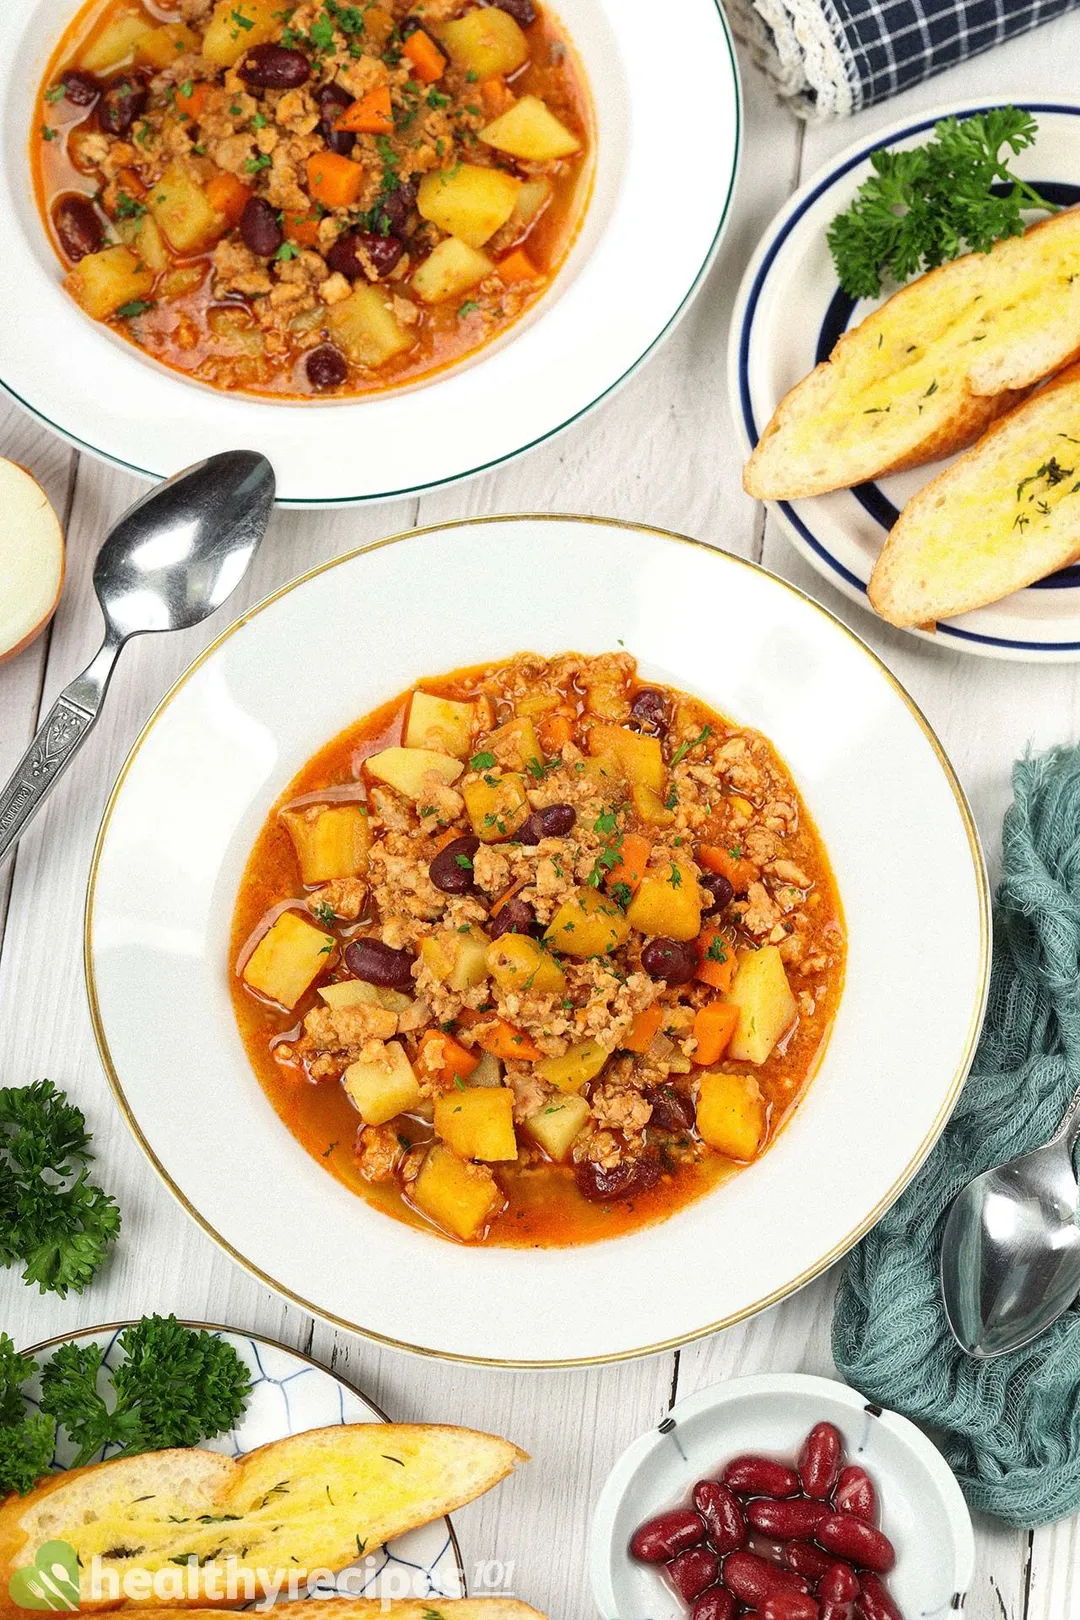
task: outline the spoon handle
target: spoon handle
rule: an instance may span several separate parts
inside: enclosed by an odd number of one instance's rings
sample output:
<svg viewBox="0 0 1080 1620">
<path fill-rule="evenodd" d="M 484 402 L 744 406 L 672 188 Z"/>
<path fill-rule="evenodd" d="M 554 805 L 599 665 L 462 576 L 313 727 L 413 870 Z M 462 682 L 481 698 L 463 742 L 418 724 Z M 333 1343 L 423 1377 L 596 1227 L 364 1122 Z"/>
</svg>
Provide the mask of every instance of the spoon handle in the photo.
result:
<svg viewBox="0 0 1080 1620">
<path fill-rule="evenodd" d="M 82 744 L 97 719 L 120 644 L 108 638 L 89 666 L 60 693 L 8 782 L 0 791 L 0 864 L 4 860 Z"/>
<path fill-rule="evenodd" d="M 1071 1152 L 1080 1133 L 1080 1088 L 1078 1088 L 1071 1099 L 1060 1124 L 1052 1139 L 1056 1143 L 1062 1140 Z"/>
</svg>

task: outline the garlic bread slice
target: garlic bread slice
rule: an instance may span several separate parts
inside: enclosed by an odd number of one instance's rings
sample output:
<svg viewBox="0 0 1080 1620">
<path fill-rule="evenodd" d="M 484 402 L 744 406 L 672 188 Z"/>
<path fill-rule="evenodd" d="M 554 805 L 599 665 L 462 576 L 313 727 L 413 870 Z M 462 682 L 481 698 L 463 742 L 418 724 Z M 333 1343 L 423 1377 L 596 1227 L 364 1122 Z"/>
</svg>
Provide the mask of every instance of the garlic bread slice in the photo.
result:
<svg viewBox="0 0 1080 1620">
<path fill-rule="evenodd" d="M 1030 227 L 1022 236 L 999 241 L 987 254 L 968 254 L 912 281 L 838 341 L 830 357 L 793 388 L 780 403 L 743 471 L 746 492 L 759 499 L 796 499 L 846 487 L 951 454 L 967 446 L 1034 385 L 1080 355 L 1080 210 L 1070 209 Z"/>
<path fill-rule="evenodd" d="M 975 445 L 908 502 L 889 535 L 867 586 L 870 602 L 882 617 L 897 626 L 929 625 L 999 600 L 1080 557 L 1080 365 L 1074 365 L 1000 420 Z"/>
</svg>

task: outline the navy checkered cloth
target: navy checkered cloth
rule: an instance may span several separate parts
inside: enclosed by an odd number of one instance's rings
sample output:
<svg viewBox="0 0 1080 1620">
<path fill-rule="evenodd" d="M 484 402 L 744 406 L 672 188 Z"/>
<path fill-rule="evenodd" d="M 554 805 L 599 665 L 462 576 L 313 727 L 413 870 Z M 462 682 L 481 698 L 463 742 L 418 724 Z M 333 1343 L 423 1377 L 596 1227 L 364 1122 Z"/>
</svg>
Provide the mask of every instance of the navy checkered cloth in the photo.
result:
<svg viewBox="0 0 1080 1620">
<path fill-rule="evenodd" d="M 1080 0 L 728 0 L 733 28 L 782 93 L 804 117 L 816 118 L 848 115 L 875 104 L 1005 40 L 1030 30 L 1074 7 Z"/>
</svg>

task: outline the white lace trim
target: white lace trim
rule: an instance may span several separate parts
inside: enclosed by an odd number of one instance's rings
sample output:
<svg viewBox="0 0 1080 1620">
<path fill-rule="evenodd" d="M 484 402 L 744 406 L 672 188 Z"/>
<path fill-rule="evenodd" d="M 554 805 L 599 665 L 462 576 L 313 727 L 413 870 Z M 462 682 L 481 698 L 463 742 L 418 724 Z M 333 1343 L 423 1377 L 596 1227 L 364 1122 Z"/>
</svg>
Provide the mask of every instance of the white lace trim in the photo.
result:
<svg viewBox="0 0 1080 1620">
<path fill-rule="evenodd" d="M 862 89 L 831 0 L 725 0 L 734 33 L 748 49 L 755 63 L 767 74 L 779 94 L 801 117 L 812 120 L 849 116 L 862 108 Z"/>
</svg>

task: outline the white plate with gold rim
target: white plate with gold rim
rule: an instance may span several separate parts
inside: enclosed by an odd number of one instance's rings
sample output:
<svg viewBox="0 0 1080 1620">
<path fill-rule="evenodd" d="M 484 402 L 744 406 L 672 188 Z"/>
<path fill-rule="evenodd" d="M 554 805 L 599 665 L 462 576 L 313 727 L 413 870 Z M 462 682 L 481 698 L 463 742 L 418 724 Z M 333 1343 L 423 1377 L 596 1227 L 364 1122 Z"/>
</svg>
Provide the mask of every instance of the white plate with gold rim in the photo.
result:
<svg viewBox="0 0 1080 1620">
<path fill-rule="evenodd" d="M 508 460 L 567 427 L 621 383 L 675 325 L 714 257 L 733 192 L 741 136 L 739 79 L 731 39 L 718 0 L 667 0 L 661 28 L 650 0 L 555 0 L 553 8 L 579 53 L 594 105 L 595 169 L 591 199 L 571 251 L 544 299 L 503 337 L 426 383 L 357 400 L 273 402 L 192 382 L 156 362 L 80 311 L 61 286 L 62 268 L 46 236 L 33 194 L 29 161 L 30 132 L 40 120 L 36 97 L 50 54 L 78 8 L 78 0 L 25 0 L 0 7 L 0 203 L 8 225 L 0 267 L 0 305 L 6 312 L 0 386 L 75 446 L 131 471 L 157 479 L 226 446 L 262 450 L 276 467 L 279 501 L 290 506 L 324 506 L 397 498 L 472 475 Z M 685 95 L 687 62 L 709 93 Z M 671 106 L 679 105 L 679 161 L 673 162 Z"/>
<path fill-rule="evenodd" d="M 666 532 L 594 519 L 521 517 L 447 524 L 365 548 L 295 581 L 224 633 L 172 689 L 137 741 L 107 807 L 92 868 L 86 912 L 86 974 L 99 1050 L 122 1112 L 156 1168 L 191 1215 L 237 1260 L 288 1297 L 338 1323 L 403 1348 L 479 1362 L 552 1365 L 611 1360 L 675 1346 L 747 1316 L 800 1287 L 846 1250 L 894 1200 L 930 1150 L 954 1105 L 971 1059 L 985 1003 L 990 945 L 987 885 L 976 833 L 961 789 L 927 722 L 875 655 L 823 608 L 751 563 Z M 601 652 L 625 644 L 645 675 L 685 689 L 770 738 L 792 771 L 832 858 L 850 937 L 846 985 L 823 1065 L 793 1119 L 761 1161 L 664 1222 L 603 1243 L 556 1251 L 462 1246 L 390 1219 L 355 1195 L 307 1154 L 274 1113 L 251 1070 L 235 1023 L 228 988 L 228 928 L 243 866 L 269 808 L 298 767 L 342 728 L 424 675 L 533 650 Z"/>
</svg>

